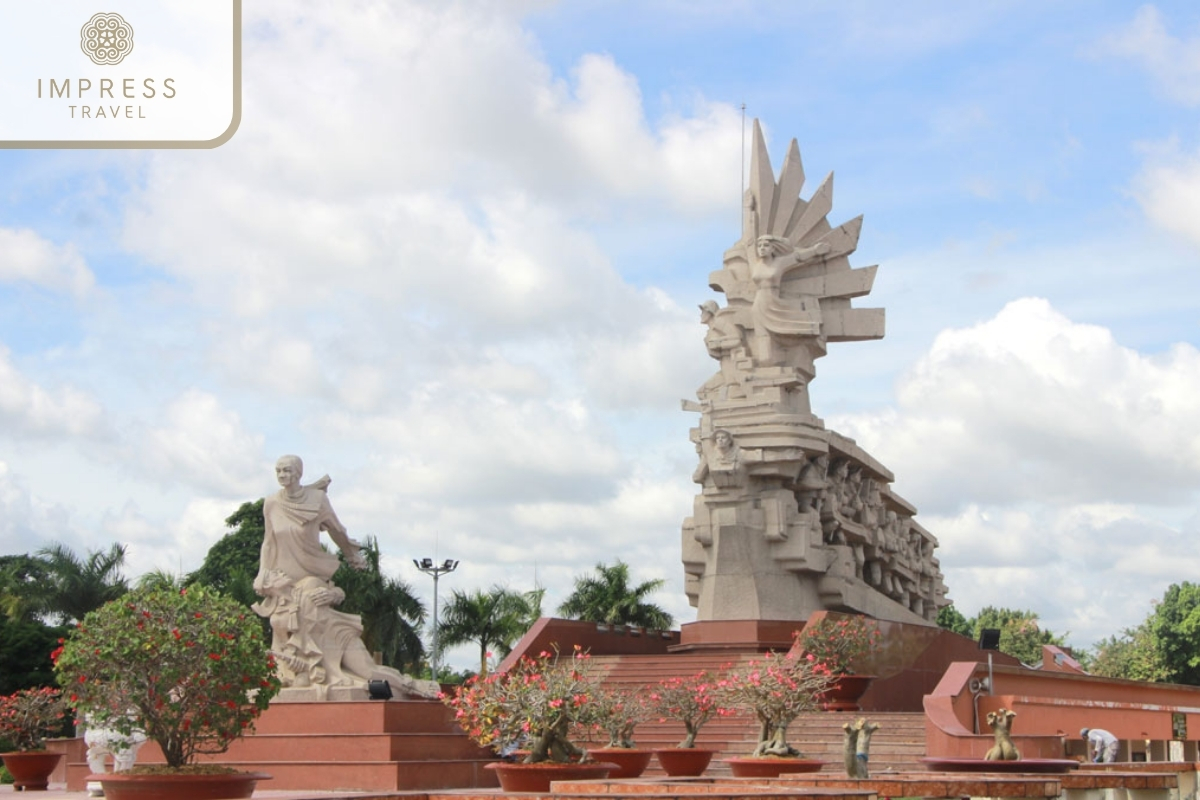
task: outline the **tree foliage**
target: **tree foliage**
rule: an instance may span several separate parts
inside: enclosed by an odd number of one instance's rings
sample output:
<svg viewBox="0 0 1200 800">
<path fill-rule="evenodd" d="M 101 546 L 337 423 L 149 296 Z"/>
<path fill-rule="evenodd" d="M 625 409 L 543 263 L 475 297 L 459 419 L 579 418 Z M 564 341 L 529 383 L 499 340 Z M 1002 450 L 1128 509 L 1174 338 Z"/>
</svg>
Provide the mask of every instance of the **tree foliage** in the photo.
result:
<svg viewBox="0 0 1200 800">
<path fill-rule="evenodd" d="M 37 620 L 7 619 L 0 615 L 0 694 L 10 694 L 21 689 L 56 685 L 51 654 L 60 638 L 66 635 L 67 628 L 63 626 L 52 627 Z"/>
<path fill-rule="evenodd" d="M 360 551 L 367 563 L 367 570 L 355 569 L 343 562 L 331 580 L 345 592 L 346 598 L 339 608 L 343 612 L 360 615 L 363 623 L 363 641 L 369 651 L 381 653 L 384 664 L 405 672 L 417 671 L 424 656 L 424 648 L 420 639 L 419 630 L 426 618 L 425 608 L 407 583 L 383 574 L 380 565 L 380 553 L 377 539 L 368 536 Z"/>
<path fill-rule="evenodd" d="M 98 727 L 110 727 L 128 736 L 136 726 L 160 746 L 168 767 L 178 767 L 191 762 L 197 754 L 225 752 L 233 740 L 249 731 L 281 687 L 261 631 L 243 606 L 213 590 L 196 584 L 185 591 L 140 589 L 91 613 L 68 635 L 55 667 L 72 705 Z"/>
<path fill-rule="evenodd" d="M 263 514 L 264 498 L 251 502 L 245 502 L 225 520 L 226 527 L 232 530 L 210 547 L 200 568 L 188 576 L 188 583 L 197 583 L 211 587 L 249 607 L 258 600 L 252 589 L 254 576 L 258 573 L 261 549 L 265 530 Z"/>
<path fill-rule="evenodd" d="M 489 650 L 494 649 L 505 656 L 539 616 L 543 590 L 539 589 L 526 593 L 517 592 L 495 585 L 487 592 L 477 589 L 471 593 L 455 590 L 439 621 L 437 632 L 439 650 L 464 644 L 478 643 L 480 656 L 480 676 L 486 676 Z"/>
<path fill-rule="evenodd" d="M 1171 585 L 1146 621 L 1168 681 L 1191 685 L 1200 685 L 1200 585 L 1187 582 Z"/>
<path fill-rule="evenodd" d="M 114 543 L 107 551 L 89 550 L 86 558 L 81 558 L 65 545 L 57 543 L 38 551 L 37 555 L 44 565 L 48 579 L 44 604 L 47 613 L 62 623 L 81 620 L 86 614 L 125 594 L 129 587 L 121 572 L 126 552 L 124 544 Z"/>
<path fill-rule="evenodd" d="M 939 609 L 936 621 L 940 628 L 969 637 L 974 636 L 974 627 L 973 622 L 964 616 L 952 603 Z"/>
<path fill-rule="evenodd" d="M 1038 613 L 1031 611 L 988 606 L 982 609 L 973 621 L 974 635 L 977 639 L 984 628 L 1000 629 L 999 651 L 1018 658 L 1024 664 L 1040 664 L 1042 659 L 1042 646 L 1048 644 L 1066 647 L 1065 638 L 1040 627 Z"/>
<path fill-rule="evenodd" d="M 1099 676 L 1156 682 L 1169 680 L 1169 673 L 1160 656 L 1149 618 L 1137 627 L 1126 629 L 1119 635 L 1114 635 L 1097 642 L 1086 664 L 1087 671 Z"/>
<path fill-rule="evenodd" d="M 0 556 L 0 617 L 16 620 L 33 621 L 48 613 L 48 608 L 50 580 L 46 564 L 42 559 L 27 554 Z"/>
<path fill-rule="evenodd" d="M 576 577 L 573 591 L 559 607 L 559 613 L 568 618 L 611 624 L 625 624 L 668 630 L 673 624 L 673 617 L 658 606 L 647 602 L 646 598 L 662 587 L 666 581 L 658 579 L 631 586 L 628 565 L 619 560 L 613 566 L 597 563 L 596 573 Z"/>
</svg>

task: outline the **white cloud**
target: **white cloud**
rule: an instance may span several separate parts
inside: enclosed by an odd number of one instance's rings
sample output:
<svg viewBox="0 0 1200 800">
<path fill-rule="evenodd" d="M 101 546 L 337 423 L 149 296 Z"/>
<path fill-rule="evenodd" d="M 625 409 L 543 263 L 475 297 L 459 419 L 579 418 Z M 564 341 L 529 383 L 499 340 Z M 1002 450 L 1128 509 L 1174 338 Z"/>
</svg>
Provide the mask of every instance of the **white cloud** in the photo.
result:
<svg viewBox="0 0 1200 800">
<path fill-rule="evenodd" d="M 94 286 L 95 278 L 85 261 L 73 244 L 56 245 L 46 240 L 30 229 L 17 229 L 0 227 L 0 282 L 22 282 L 58 291 L 63 291 L 79 297 L 86 295 Z"/>
<path fill-rule="evenodd" d="M 1150 150 L 1147 161 L 1133 183 L 1133 191 L 1144 212 L 1153 224 L 1178 235 L 1195 245 L 1200 245 L 1200 151 L 1190 154 L 1180 153 L 1177 144 L 1171 143 Z"/>
<path fill-rule="evenodd" d="M 24 479 L 13 471 L 7 463 L 0 461 L 0 553 L 12 554 L 33 552 L 55 540 L 68 541 L 76 535 L 65 510 L 61 506 L 37 496 L 31 492 Z"/>
<path fill-rule="evenodd" d="M 578 219 L 684 209 L 702 216 L 728 205 L 739 170 L 740 120 L 733 107 L 690 97 L 690 113 L 676 112 L 654 125 L 645 119 L 637 80 L 606 56 L 584 55 L 570 85 L 554 79 L 515 17 L 492 6 L 397 3 L 356 14 L 311 3 L 281 5 L 265 2 L 249 11 L 245 95 L 257 113 L 244 119 L 234 146 L 211 152 L 154 154 L 143 187 L 126 210 L 126 245 L 243 315 L 261 315 L 275 308 L 311 307 L 347 291 L 362 294 L 400 314 L 475 313 L 481 322 L 523 320 L 528 327 L 586 316 L 590 304 L 599 318 L 624 290 Z"/>
<path fill-rule="evenodd" d="M 46 437 L 97 437 L 105 434 L 106 430 L 103 409 L 91 395 L 71 386 L 44 388 L 23 375 L 12 362 L 11 352 L 0 344 L 0 431 L 13 438 Z"/>
<path fill-rule="evenodd" d="M 938 553 L 953 601 L 968 615 L 987 605 L 1035 609 L 1056 633 L 1070 632 L 1075 643 L 1089 643 L 1140 621 L 1168 584 L 1200 568 L 1200 557 L 1190 556 L 1189 536 L 1172 520 L 1197 503 L 1196 485 L 1200 484 L 1200 353 L 1187 343 L 1150 356 L 1118 344 L 1106 328 L 1072 322 L 1043 299 L 1029 298 L 1010 302 L 994 317 L 971 327 L 944 331 L 898 385 L 896 409 L 829 420 L 830 427 L 850 435 L 897 474 L 896 489 L 919 507 L 921 523 L 940 539 Z"/>
<path fill-rule="evenodd" d="M 1170 584 L 1200 569 L 1200 558 L 1192 553 L 1191 535 L 1144 517 L 1134 507 L 1107 505 L 1070 505 L 1057 507 L 1031 499 L 1022 509 L 971 506 L 953 517 L 922 517 L 922 523 L 940 537 L 939 555 L 954 605 L 969 617 L 986 605 L 1037 610 L 1045 626 L 1076 644 L 1088 644 L 1139 623 Z"/>
<path fill-rule="evenodd" d="M 1181 39 L 1170 34 L 1157 7 L 1153 5 L 1144 5 L 1137 12 L 1131 23 L 1122 31 L 1104 38 L 1098 45 L 1098 53 L 1128 58 L 1137 62 L 1152 75 L 1166 95 L 1176 101 L 1188 105 L 1200 105 L 1200 37 Z"/>
<path fill-rule="evenodd" d="M 1200 477 L 1200 351 L 1181 343 L 1160 354 L 1145 355 L 1119 345 L 1105 328 L 1071 322 L 1042 299 L 1028 298 L 1009 303 L 993 318 L 970 328 L 944 331 L 898 386 L 898 410 L 831 422 L 834 427 L 856 438 L 885 463 L 906 465 L 898 474 L 902 490 L 934 511 L 948 511 L 971 497 L 985 503 L 1014 503 L 1033 496 L 1047 502 L 1119 502 L 1176 503 L 1191 496 Z"/>
<path fill-rule="evenodd" d="M 270 472 L 262 455 L 263 435 L 245 431 L 239 414 L 223 408 L 218 397 L 192 388 L 179 396 L 167 407 L 165 425 L 148 430 L 143 460 L 165 478 L 173 478 L 224 496 L 243 496 L 255 492 L 263 474 Z"/>
</svg>

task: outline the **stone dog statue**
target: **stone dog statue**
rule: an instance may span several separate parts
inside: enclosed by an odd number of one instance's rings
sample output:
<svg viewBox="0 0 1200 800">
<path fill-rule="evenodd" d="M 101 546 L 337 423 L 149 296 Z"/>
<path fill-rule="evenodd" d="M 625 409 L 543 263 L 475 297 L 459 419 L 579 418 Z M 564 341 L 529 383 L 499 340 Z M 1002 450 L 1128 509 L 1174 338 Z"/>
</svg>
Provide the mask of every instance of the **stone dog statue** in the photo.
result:
<svg viewBox="0 0 1200 800">
<path fill-rule="evenodd" d="M 1017 716 L 1015 712 L 1001 708 L 994 712 L 989 712 L 986 716 L 987 723 L 993 731 L 995 743 L 985 756 L 985 760 L 998 760 L 1013 761 L 1020 760 L 1020 756 L 1011 738 L 1011 732 L 1012 720 Z"/>
<path fill-rule="evenodd" d="M 84 741 L 87 746 L 86 759 L 91 772 L 98 775 L 106 772 L 105 764 L 107 756 L 113 759 L 113 773 L 125 772 L 132 769 L 136 761 L 138 751 L 147 740 L 145 732 L 139 728 L 127 736 L 114 729 L 94 727 L 84 714 L 82 722 L 84 729 Z M 102 785 L 97 781 L 89 781 L 86 786 L 90 796 L 95 797 L 103 796 Z"/>
</svg>

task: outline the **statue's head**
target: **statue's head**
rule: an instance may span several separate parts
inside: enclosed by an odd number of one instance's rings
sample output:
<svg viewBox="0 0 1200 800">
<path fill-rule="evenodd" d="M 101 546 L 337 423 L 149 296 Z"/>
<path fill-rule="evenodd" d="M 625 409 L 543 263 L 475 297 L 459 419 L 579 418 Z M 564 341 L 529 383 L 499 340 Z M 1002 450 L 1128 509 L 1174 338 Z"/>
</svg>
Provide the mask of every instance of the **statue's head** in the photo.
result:
<svg viewBox="0 0 1200 800">
<path fill-rule="evenodd" d="M 729 450 L 733 443 L 733 438 L 731 433 L 723 428 L 714 432 L 714 441 L 718 449 L 723 452 Z"/>
<path fill-rule="evenodd" d="M 701 312 L 701 321 L 703 322 L 717 314 L 719 307 L 716 301 L 710 299 L 699 305 Z"/>
<path fill-rule="evenodd" d="M 276 463 L 276 469 L 277 479 L 282 486 L 287 486 L 298 483 L 303 473 L 303 464 L 301 458 L 295 455 L 284 455 L 279 458 Z"/>
<path fill-rule="evenodd" d="M 782 237 L 767 234 L 757 238 L 756 245 L 756 251 L 760 259 L 773 258 L 787 253 L 794 249 L 790 241 Z"/>
</svg>

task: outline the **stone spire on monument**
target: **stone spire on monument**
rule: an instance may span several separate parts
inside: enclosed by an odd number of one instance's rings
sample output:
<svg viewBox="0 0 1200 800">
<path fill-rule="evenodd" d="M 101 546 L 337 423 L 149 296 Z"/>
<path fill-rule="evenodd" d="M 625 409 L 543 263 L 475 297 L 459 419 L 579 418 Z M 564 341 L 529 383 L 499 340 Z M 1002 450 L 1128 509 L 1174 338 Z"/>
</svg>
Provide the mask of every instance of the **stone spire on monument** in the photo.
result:
<svg viewBox="0 0 1200 800">
<path fill-rule="evenodd" d="M 798 145 L 793 139 L 776 182 L 759 123 L 756 119 L 741 239 L 724 254 L 723 267 L 709 275 L 709 286 L 726 296 L 725 307 L 710 299 L 700 307 L 707 351 L 721 366 L 697 391 L 698 401 L 684 401 L 685 410 L 700 412 L 700 425 L 690 433 L 700 459 L 693 478 L 702 488 L 681 533 L 687 593 L 701 621 L 741 619 L 800 620 L 821 609 L 859 612 L 889 620 L 932 624 L 947 592 L 934 553 L 936 539 L 913 519 L 916 509 L 889 489 L 894 475 L 848 438 L 829 430 L 812 412 L 807 388 L 829 343 L 883 338 L 884 309 L 852 308 L 851 299 L 870 294 L 877 267 L 852 268 L 848 257 L 855 251 L 862 225 L 861 216 L 834 228 L 825 219 L 832 207 L 833 175 L 826 177 L 807 202 L 800 197 L 805 180 Z"/>
</svg>

